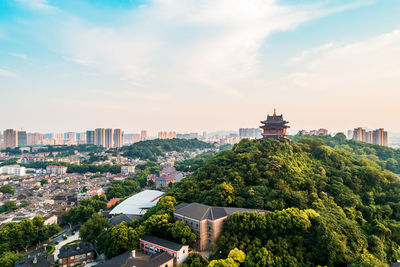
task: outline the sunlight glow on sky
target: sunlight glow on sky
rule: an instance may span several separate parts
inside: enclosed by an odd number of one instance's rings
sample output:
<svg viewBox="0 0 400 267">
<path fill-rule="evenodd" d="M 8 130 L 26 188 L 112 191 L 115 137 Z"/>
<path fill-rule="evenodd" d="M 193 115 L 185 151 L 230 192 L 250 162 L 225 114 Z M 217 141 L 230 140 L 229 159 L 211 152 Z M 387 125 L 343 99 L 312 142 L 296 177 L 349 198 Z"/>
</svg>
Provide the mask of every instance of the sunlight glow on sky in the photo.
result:
<svg viewBox="0 0 400 267">
<path fill-rule="evenodd" d="M 397 117 L 400 111 L 400 2 L 396 0 L 377 1 L 369 0 L 280 1 L 268 0 L 172 0 L 110 1 L 0 0 L 0 130 L 11 128 L 45 132 L 81 131 L 98 127 L 118 127 L 130 132 L 145 129 L 154 134 L 157 130 L 196 131 L 211 131 L 244 127 L 255 127 L 275 108 L 289 120 L 292 129 L 311 129 L 323 127 L 336 132 L 360 126 L 372 128 L 383 127 L 393 132 L 400 132 L 400 125 Z"/>
</svg>

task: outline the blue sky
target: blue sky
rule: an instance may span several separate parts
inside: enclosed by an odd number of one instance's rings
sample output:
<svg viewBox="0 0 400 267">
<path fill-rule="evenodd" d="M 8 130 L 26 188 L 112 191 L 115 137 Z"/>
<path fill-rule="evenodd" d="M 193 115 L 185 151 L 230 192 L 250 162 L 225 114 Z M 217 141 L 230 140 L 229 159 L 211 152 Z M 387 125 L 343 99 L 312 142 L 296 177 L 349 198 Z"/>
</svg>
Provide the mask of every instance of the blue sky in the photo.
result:
<svg viewBox="0 0 400 267">
<path fill-rule="evenodd" d="M 146 129 L 153 133 L 159 130 L 196 131 L 256 127 L 262 119 L 276 107 L 291 123 L 292 129 L 309 129 L 323 127 L 336 131 L 361 126 L 372 128 L 384 127 L 393 132 L 400 132 L 397 115 L 400 111 L 400 15 L 400 2 L 396 0 L 374 1 L 345 1 L 202 0 L 84 1 L 0 0 L 0 111 L 2 115 L 0 130 L 12 128 L 46 132 L 78 131 L 99 127 L 119 127 L 129 132 Z"/>
</svg>

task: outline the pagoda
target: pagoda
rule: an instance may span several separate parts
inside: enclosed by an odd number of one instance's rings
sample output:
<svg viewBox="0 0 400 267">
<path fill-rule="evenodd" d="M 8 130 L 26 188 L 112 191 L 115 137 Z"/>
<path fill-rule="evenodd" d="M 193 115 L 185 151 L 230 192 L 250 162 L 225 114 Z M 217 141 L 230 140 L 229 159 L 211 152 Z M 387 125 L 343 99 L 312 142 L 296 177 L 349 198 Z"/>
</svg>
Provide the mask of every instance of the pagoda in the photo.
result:
<svg viewBox="0 0 400 267">
<path fill-rule="evenodd" d="M 274 109 L 274 113 L 272 116 L 268 115 L 266 120 L 265 121 L 261 121 L 262 125 L 260 128 L 263 129 L 262 136 L 262 140 L 268 139 L 271 138 L 283 141 L 284 140 L 288 140 L 287 135 L 287 128 L 289 128 L 288 124 L 289 122 L 284 120 L 282 114 L 280 115 L 276 115 L 276 109 Z"/>
</svg>

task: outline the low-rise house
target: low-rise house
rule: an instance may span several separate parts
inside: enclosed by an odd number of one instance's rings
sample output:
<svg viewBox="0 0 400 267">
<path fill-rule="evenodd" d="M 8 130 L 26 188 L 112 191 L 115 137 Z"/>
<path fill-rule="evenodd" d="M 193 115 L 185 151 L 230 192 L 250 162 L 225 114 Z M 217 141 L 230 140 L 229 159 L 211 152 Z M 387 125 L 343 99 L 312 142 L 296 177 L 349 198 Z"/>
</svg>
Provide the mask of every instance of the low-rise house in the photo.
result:
<svg viewBox="0 0 400 267">
<path fill-rule="evenodd" d="M 134 173 L 135 171 L 135 166 L 121 166 L 121 173 L 126 174 Z"/>
<path fill-rule="evenodd" d="M 28 254 L 22 259 L 16 262 L 14 266 L 17 267 L 51 267 L 55 266 L 54 255 L 48 255 L 46 248 L 43 247 L 40 249 L 32 252 Z"/>
<path fill-rule="evenodd" d="M 96 266 L 101 267 L 117 267 L 115 266 L 124 267 L 174 267 L 174 257 L 169 254 L 165 252 L 161 252 L 150 256 L 139 253 L 132 251 L 128 251 L 105 262 Z"/>
<path fill-rule="evenodd" d="M 150 235 L 146 235 L 140 239 L 140 249 L 147 255 L 152 255 L 156 254 L 160 252 L 166 252 L 175 258 L 175 260 L 178 265 L 184 262 L 188 255 L 189 246 L 177 243 L 167 240 L 154 236 Z"/>
<path fill-rule="evenodd" d="M 59 266 L 62 267 L 66 267 L 78 265 L 84 265 L 88 263 L 88 262 L 92 262 L 95 258 L 95 250 L 92 244 L 88 242 L 82 242 L 74 244 L 64 247 L 62 247 L 58 256 L 59 260 Z"/>
<path fill-rule="evenodd" d="M 197 237 L 195 244 L 196 249 L 203 251 L 209 248 L 211 244 L 216 242 L 222 233 L 223 226 L 228 216 L 236 212 L 240 213 L 249 212 L 268 212 L 263 210 L 239 208 L 221 207 L 214 207 L 196 203 L 183 203 L 175 206 L 174 218 L 178 221 L 184 221 L 191 229 L 195 233 Z"/>
<path fill-rule="evenodd" d="M 46 172 L 50 174 L 63 175 L 67 173 L 67 167 L 65 166 L 50 165 L 46 167 Z"/>
</svg>

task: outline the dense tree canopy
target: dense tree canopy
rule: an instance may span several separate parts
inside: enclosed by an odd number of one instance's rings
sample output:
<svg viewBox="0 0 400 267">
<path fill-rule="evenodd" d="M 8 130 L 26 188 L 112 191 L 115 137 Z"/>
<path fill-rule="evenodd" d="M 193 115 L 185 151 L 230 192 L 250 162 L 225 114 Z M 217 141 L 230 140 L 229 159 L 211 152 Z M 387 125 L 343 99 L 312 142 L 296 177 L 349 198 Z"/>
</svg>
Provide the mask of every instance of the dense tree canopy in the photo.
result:
<svg viewBox="0 0 400 267">
<path fill-rule="evenodd" d="M 141 189 L 139 183 L 134 180 L 130 179 L 121 182 L 119 181 L 114 183 L 106 189 L 106 194 L 108 198 L 108 199 L 115 198 L 123 198 L 131 195 L 140 191 Z"/>
<path fill-rule="evenodd" d="M 165 152 L 178 151 L 176 152 L 193 151 L 191 150 L 210 148 L 214 145 L 195 139 L 188 140 L 184 139 L 166 139 L 168 140 L 160 139 L 156 139 L 154 140 L 150 140 L 138 142 L 126 147 L 123 147 L 122 150 L 125 156 L 133 158 L 139 158 L 145 160 L 147 159 L 155 161 L 157 160 L 157 156 L 161 156 Z"/>
<path fill-rule="evenodd" d="M 79 224 L 84 223 L 95 213 L 102 209 L 106 208 L 108 202 L 104 196 L 95 196 L 89 199 L 84 199 L 80 202 L 80 206 L 71 208 L 68 212 L 63 212 L 62 217 L 63 221 L 70 224 Z"/>
<path fill-rule="evenodd" d="M 7 184 L 5 185 L 4 185 L 0 187 L 0 191 L 1 193 L 10 194 L 14 194 L 15 192 L 15 190 L 12 185 L 8 184 Z"/>
<path fill-rule="evenodd" d="M 148 211 L 139 221 L 135 220 L 128 223 L 124 222 L 118 225 L 101 232 L 97 238 L 98 250 L 101 251 L 105 251 L 107 257 L 113 257 L 122 253 L 128 250 L 138 249 L 139 241 L 140 238 L 147 234 L 151 234 L 181 243 L 188 244 L 195 240 L 196 236 L 184 222 L 176 222 L 172 215 L 176 201 L 173 197 L 168 196 L 161 199 L 157 204 L 157 206 Z"/>
<path fill-rule="evenodd" d="M 26 167 L 29 168 L 40 168 L 45 169 L 47 166 L 52 165 L 64 166 L 68 167 L 67 172 L 68 173 L 80 173 L 82 174 L 90 172 L 91 173 L 105 173 L 109 172 L 113 174 L 117 174 L 121 172 L 121 165 L 102 164 L 98 165 L 92 164 L 72 164 L 64 162 L 53 162 L 49 161 L 51 162 L 37 162 L 22 164 L 21 165 Z"/>
<path fill-rule="evenodd" d="M 389 170 L 397 174 L 400 174 L 400 149 L 396 149 L 386 146 L 382 146 L 374 144 L 370 144 L 354 140 L 347 140 L 345 135 L 339 132 L 334 138 L 329 135 L 313 136 L 309 136 L 306 138 L 318 139 L 323 141 L 325 145 L 338 149 L 342 149 L 350 152 L 357 158 L 364 158 L 369 159 L 377 163 L 381 168 Z M 305 138 L 301 136 L 295 136 L 294 140 L 300 140 Z"/>
<path fill-rule="evenodd" d="M 184 160 L 182 161 L 176 161 L 174 165 L 175 167 L 178 171 L 189 172 L 193 172 L 202 166 L 203 166 L 207 159 L 208 159 L 216 155 L 216 151 L 210 151 L 201 154 L 193 158 Z"/>
<path fill-rule="evenodd" d="M 41 216 L 36 216 L 31 220 L 25 219 L 18 223 L 15 222 L 7 223 L 0 228 L 0 254 L 7 252 L 18 252 L 23 250 L 27 250 L 30 246 L 38 244 L 59 232 L 62 229 L 56 224 L 48 225 L 44 225 L 44 220 Z"/>
<path fill-rule="evenodd" d="M 319 138 L 314 139 L 306 138 L 295 143 L 281 142 L 275 140 L 259 141 L 243 140 L 231 150 L 222 152 L 210 159 L 192 175 L 177 183 L 169 194 L 173 195 L 178 201 L 202 203 L 212 205 L 244 207 L 261 209 L 271 211 L 270 213 L 233 215 L 227 221 L 224 233 L 219 243 L 221 253 L 216 253 L 215 258 L 227 257 L 230 250 L 237 248 L 246 252 L 246 264 L 252 267 L 251 262 L 272 262 L 271 266 L 312 266 L 316 265 L 343 266 L 368 261 L 381 263 L 397 261 L 400 257 L 398 249 L 400 242 L 400 183 L 397 176 L 386 170 L 372 160 L 345 149 L 332 147 Z M 338 135 L 336 142 L 346 142 Z"/>
</svg>

